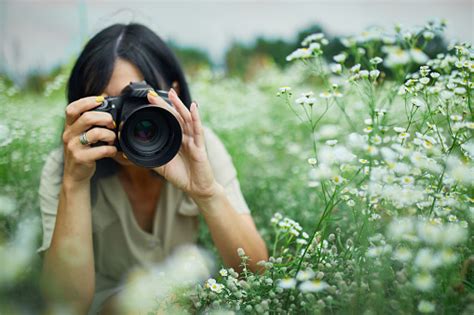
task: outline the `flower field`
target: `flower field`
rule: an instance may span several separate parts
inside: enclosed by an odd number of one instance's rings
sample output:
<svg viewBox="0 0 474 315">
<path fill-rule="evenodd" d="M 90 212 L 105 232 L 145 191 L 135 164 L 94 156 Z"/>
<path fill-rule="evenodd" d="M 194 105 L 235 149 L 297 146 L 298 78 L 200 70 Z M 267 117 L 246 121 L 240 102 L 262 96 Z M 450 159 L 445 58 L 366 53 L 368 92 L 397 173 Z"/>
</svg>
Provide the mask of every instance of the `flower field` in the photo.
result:
<svg viewBox="0 0 474 315">
<path fill-rule="evenodd" d="M 474 314 L 474 163 L 474 83 L 474 50 L 470 43 L 451 43 L 447 51 L 430 58 L 424 51 L 428 43 L 446 27 L 443 23 L 428 23 L 418 28 L 370 29 L 362 34 L 343 38 L 344 50 L 329 62 L 322 55 L 329 40 L 321 33 L 309 35 L 287 59 L 289 66 L 283 70 L 271 65 L 263 69 L 249 82 L 204 71 L 189 81 L 193 98 L 199 101 L 204 122 L 218 134 L 233 158 L 242 189 L 257 226 L 269 249 L 270 260 L 260 262 L 263 271 L 256 275 L 246 269 L 247 257 L 241 248 L 238 253 L 242 259 L 243 272 L 225 268 L 217 257 L 209 233 L 202 223 L 200 245 L 210 251 L 214 267 L 211 276 L 201 267 L 183 274 L 189 267 L 185 262 L 160 266 L 158 272 L 132 277 L 130 289 L 123 295 L 124 308 L 150 310 L 158 308 L 184 313 L 331 314 Z M 42 96 L 24 93 L 0 80 L 0 262 L 0 297 L 3 301 L 0 310 L 19 314 L 24 307 L 42 304 L 36 292 L 41 262 L 35 251 L 41 239 L 41 224 L 36 193 L 42 164 L 48 152 L 59 144 L 64 108 L 64 86 L 68 73 L 61 73 L 50 83 Z M 155 302 L 170 292 L 174 303 Z M 192 255 L 184 253 L 175 258 L 181 261 Z M 166 290 L 161 289 L 164 279 L 169 280 Z"/>
</svg>

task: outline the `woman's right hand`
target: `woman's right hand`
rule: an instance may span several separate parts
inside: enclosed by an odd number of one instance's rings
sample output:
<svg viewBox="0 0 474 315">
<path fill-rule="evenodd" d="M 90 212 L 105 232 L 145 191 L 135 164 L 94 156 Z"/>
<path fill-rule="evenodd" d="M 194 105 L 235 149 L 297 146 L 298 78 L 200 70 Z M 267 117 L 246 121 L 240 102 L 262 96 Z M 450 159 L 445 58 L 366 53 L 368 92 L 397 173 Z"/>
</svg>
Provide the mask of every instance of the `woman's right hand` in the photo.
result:
<svg viewBox="0 0 474 315">
<path fill-rule="evenodd" d="M 88 111 L 102 104 L 104 98 L 101 96 L 85 97 L 71 103 L 66 107 L 66 116 L 65 129 L 63 134 L 64 152 L 64 179 L 73 182 L 88 182 L 95 172 L 96 165 L 95 161 L 102 158 L 115 156 L 117 149 L 113 144 L 116 137 L 115 133 L 112 129 L 116 126 L 110 113 L 94 111 Z M 89 144 L 85 145 L 80 143 L 80 135 L 85 131 Z M 99 141 L 107 142 L 107 145 L 103 145 L 94 147 L 90 145 Z"/>
</svg>

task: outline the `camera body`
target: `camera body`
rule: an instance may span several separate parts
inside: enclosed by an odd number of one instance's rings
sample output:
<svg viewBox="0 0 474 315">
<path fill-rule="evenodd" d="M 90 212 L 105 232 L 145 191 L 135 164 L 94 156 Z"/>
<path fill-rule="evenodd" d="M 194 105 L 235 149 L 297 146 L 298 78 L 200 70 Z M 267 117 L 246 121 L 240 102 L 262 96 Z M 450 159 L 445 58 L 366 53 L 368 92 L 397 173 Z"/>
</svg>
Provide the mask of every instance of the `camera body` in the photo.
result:
<svg viewBox="0 0 474 315">
<path fill-rule="evenodd" d="M 114 144 L 118 150 L 123 152 L 129 160 L 138 165 L 143 167 L 152 168 L 163 165 L 170 161 L 178 152 L 182 141 L 182 130 L 177 118 L 173 115 L 171 111 L 160 106 L 149 104 L 147 97 L 148 91 L 155 90 L 144 81 L 139 82 L 132 82 L 122 90 L 121 95 L 117 96 L 106 97 L 100 106 L 90 110 L 110 113 L 117 125 L 115 132 L 117 136 Z M 166 91 L 159 90 L 155 92 L 171 107 L 174 107 L 169 100 Z M 104 143 L 98 143 L 95 145 L 101 145 Z"/>
</svg>

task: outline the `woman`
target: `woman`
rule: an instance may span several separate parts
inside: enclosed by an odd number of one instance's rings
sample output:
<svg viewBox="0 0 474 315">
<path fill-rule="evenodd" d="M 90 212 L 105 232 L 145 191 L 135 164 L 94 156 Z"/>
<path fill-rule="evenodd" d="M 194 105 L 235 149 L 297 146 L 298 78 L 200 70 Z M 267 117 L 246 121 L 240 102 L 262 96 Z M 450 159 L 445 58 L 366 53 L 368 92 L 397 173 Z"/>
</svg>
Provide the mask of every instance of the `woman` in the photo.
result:
<svg viewBox="0 0 474 315">
<path fill-rule="evenodd" d="M 49 303 L 64 302 L 80 313 L 94 313 L 113 307 L 113 297 L 126 273 L 132 266 L 145 265 L 163 260 L 178 246 L 196 241 L 198 214 L 203 216 L 219 253 L 226 265 L 240 271 L 237 248 L 242 247 L 250 258 L 250 269 L 257 270 L 256 262 L 267 259 L 267 249 L 257 230 L 241 192 L 232 160 L 219 138 L 208 128 L 202 125 L 197 104 L 192 101 L 184 75 L 174 54 L 158 36 L 142 24 L 117 24 L 102 30 L 87 43 L 73 68 L 68 84 L 68 102 L 62 148 L 53 151 L 48 157 L 43 170 L 39 192 L 43 224 L 43 245 L 37 250 L 44 253 L 42 284 Z M 143 80 L 156 89 L 169 90 L 168 96 L 174 107 L 173 112 L 183 128 L 183 140 L 178 154 L 168 163 L 152 170 L 133 165 L 113 144 L 116 135 L 112 130 L 116 125 L 109 113 L 88 111 L 100 104 L 106 96 L 117 96 L 128 83 Z M 158 106 L 166 104 L 152 89 L 147 96 L 149 102 Z M 90 146 L 101 140 L 107 145 Z"/>
</svg>

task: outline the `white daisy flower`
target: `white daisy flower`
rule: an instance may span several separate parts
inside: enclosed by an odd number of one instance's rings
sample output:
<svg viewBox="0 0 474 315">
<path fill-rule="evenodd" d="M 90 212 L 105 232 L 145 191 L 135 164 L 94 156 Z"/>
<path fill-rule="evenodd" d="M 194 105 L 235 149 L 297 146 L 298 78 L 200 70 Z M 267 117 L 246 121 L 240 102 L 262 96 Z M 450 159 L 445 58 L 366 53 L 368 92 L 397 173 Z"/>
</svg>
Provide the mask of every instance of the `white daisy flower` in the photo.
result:
<svg viewBox="0 0 474 315">
<path fill-rule="evenodd" d="M 321 93 L 320 92 L 319 97 L 320 97 L 324 99 L 328 99 L 332 97 L 332 94 L 330 92 L 326 91 Z"/>
<path fill-rule="evenodd" d="M 317 159 L 313 157 L 309 158 L 308 157 L 307 163 L 308 161 L 308 164 L 312 165 L 312 166 L 317 164 Z"/>
<path fill-rule="evenodd" d="M 301 292 L 319 292 L 324 290 L 328 288 L 329 286 L 326 282 L 319 280 L 314 280 L 310 281 L 305 281 L 300 284 L 299 287 L 298 287 Z"/>
<path fill-rule="evenodd" d="M 384 61 L 384 65 L 390 68 L 396 67 L 402 65 L 404 65 L 410 62 L 411 58 L 410 54 L 406 51 L 396 46 L 384 46 L 383 49 L 387 54 L 387 56 Z"/>
<path fill-rule="evenodd" d="M 410 250 L 408 248 L 404 247 L 400 247 L 396 249 L 393 254 L 393 259 L 403 262 L 407 262 L 412 258 L 412 254 Z"/>
<path fill-rule="evenodd" d="M 286 278 L 282 279 L 279 279 L 278 282 L 278 286 L 284 289 L 292 289 L 294 288 L 296 284 L 296 280 L 293 278 Z"/>
<path fill-rule="evenodd" d="M 340 74 L 342 72 L 342 68 L 341 64 L 337 63 L 332 63 L 331 65 L 330 63 L 330 68 L 331 72 L 338 74 Z"/>
<path fill-rule="evenodd" d="M 370 58 L 370 63 L 374 64 L 375 65 L 379 64 L 383 62 L 383 59 L 382 58 L 377 56 L 378 57 L 375 57 L 371 59 Z"/>
<path fill-rule="evenodd" d="M 434 288 L 435 284 L 434 278 L 428 273 L 423 273 L 416 275 L 413 279 L 413 284 L 416 289 L 426 292 L 431 290 Z"/>
<path fill-rule="evenodd" d="M 380 74 L 380 71 L 376 69 L 375 70 L 371 70 L 369 73 L 370 78 L 374 80 L 378 78 Z"/>
<path fill-rule="evenodd" d="M 312 50 L 311 50 L 307 48 L 299 48 L 286 57 L 287 62 L 288 61 L 291 61 L 297 59 L 303 59 L 308 58 L 312 56 Z"/>
<path fill-rule="evenodd" d="M 224 285 L 217 283 L 215 279 L 211 278 L 206 281 L 205 287 L 209 288 L 212 291 L 218 293 L 220 293 L 224 287 Z"/>
<path fill-rule="evenodd" d="M 419 81 L 421 83 L 425 85 L 427 85 L 430 81 L 431 80 L 427 77 L 422 77 L 424 78 L 420 78 Z"/>
<path fill-rule="evenodd" d="M 304 281 L 312 279 L 315 275 L 315 272 L 312 270 L 308 268 L 309 269 L 303 270 L 298 271 L 297 276 L 296 274 L 296 279 L 299 281 Z"/>
<path fill-rule="evenodd" d="M 282 86 L 284 87 L 281 87 L 278 89 L 280 93 L 284 94 L 287 93 L 291 93 L 291 89 L 292 91 L 291 87 L 287 86 Z"/>
<path fill-rule="evenodd" d="M 435 304 L 434 304 L 431 302 L 425 300 L 421 300 L 419 303 L 417 308 L 420 313 L 433 313 L 435 310 Z"/>
<path fill-rule="evenodd" d="M 336 185 L 339 185 L 343 183 L 344 179 L 343 177 L 339 175 L 336 175 L 331 178 L 332 182 Z"/>
<path fill-rule="evenodd" d="M 342 63 L 346 60 L 347 56 L 347 54 L 345 53 L 341 53 L 337 55 L 336 54 L 333 58 L 335 62 L 336 61 L 338 63 Z"/>
<path fill-rule="evenodd" d="M 425 64 L 429 59 L 429 58 L 421 49 L 417 48 L 412 48 L 409 53 L 413 61 L 419 64 Z"/>
<path fill-rule="evenodd" d="M 423 248 L 421 249 L 420 249 L 415 259 L 414 264 L 418 267 L 427 270 L 432 270 L 437 268 L 441 266 L 442 262 L 439 256 L 435 254 L 434 254 L 432 250 L 428 248 Z"/>
<path fill-rule="evenodd" d="M 412 185 L 414 182 L 414 178 L 411 176 L 402 176 L 400 180 L 401 184 L 406 185 Z"/>
</svg>

